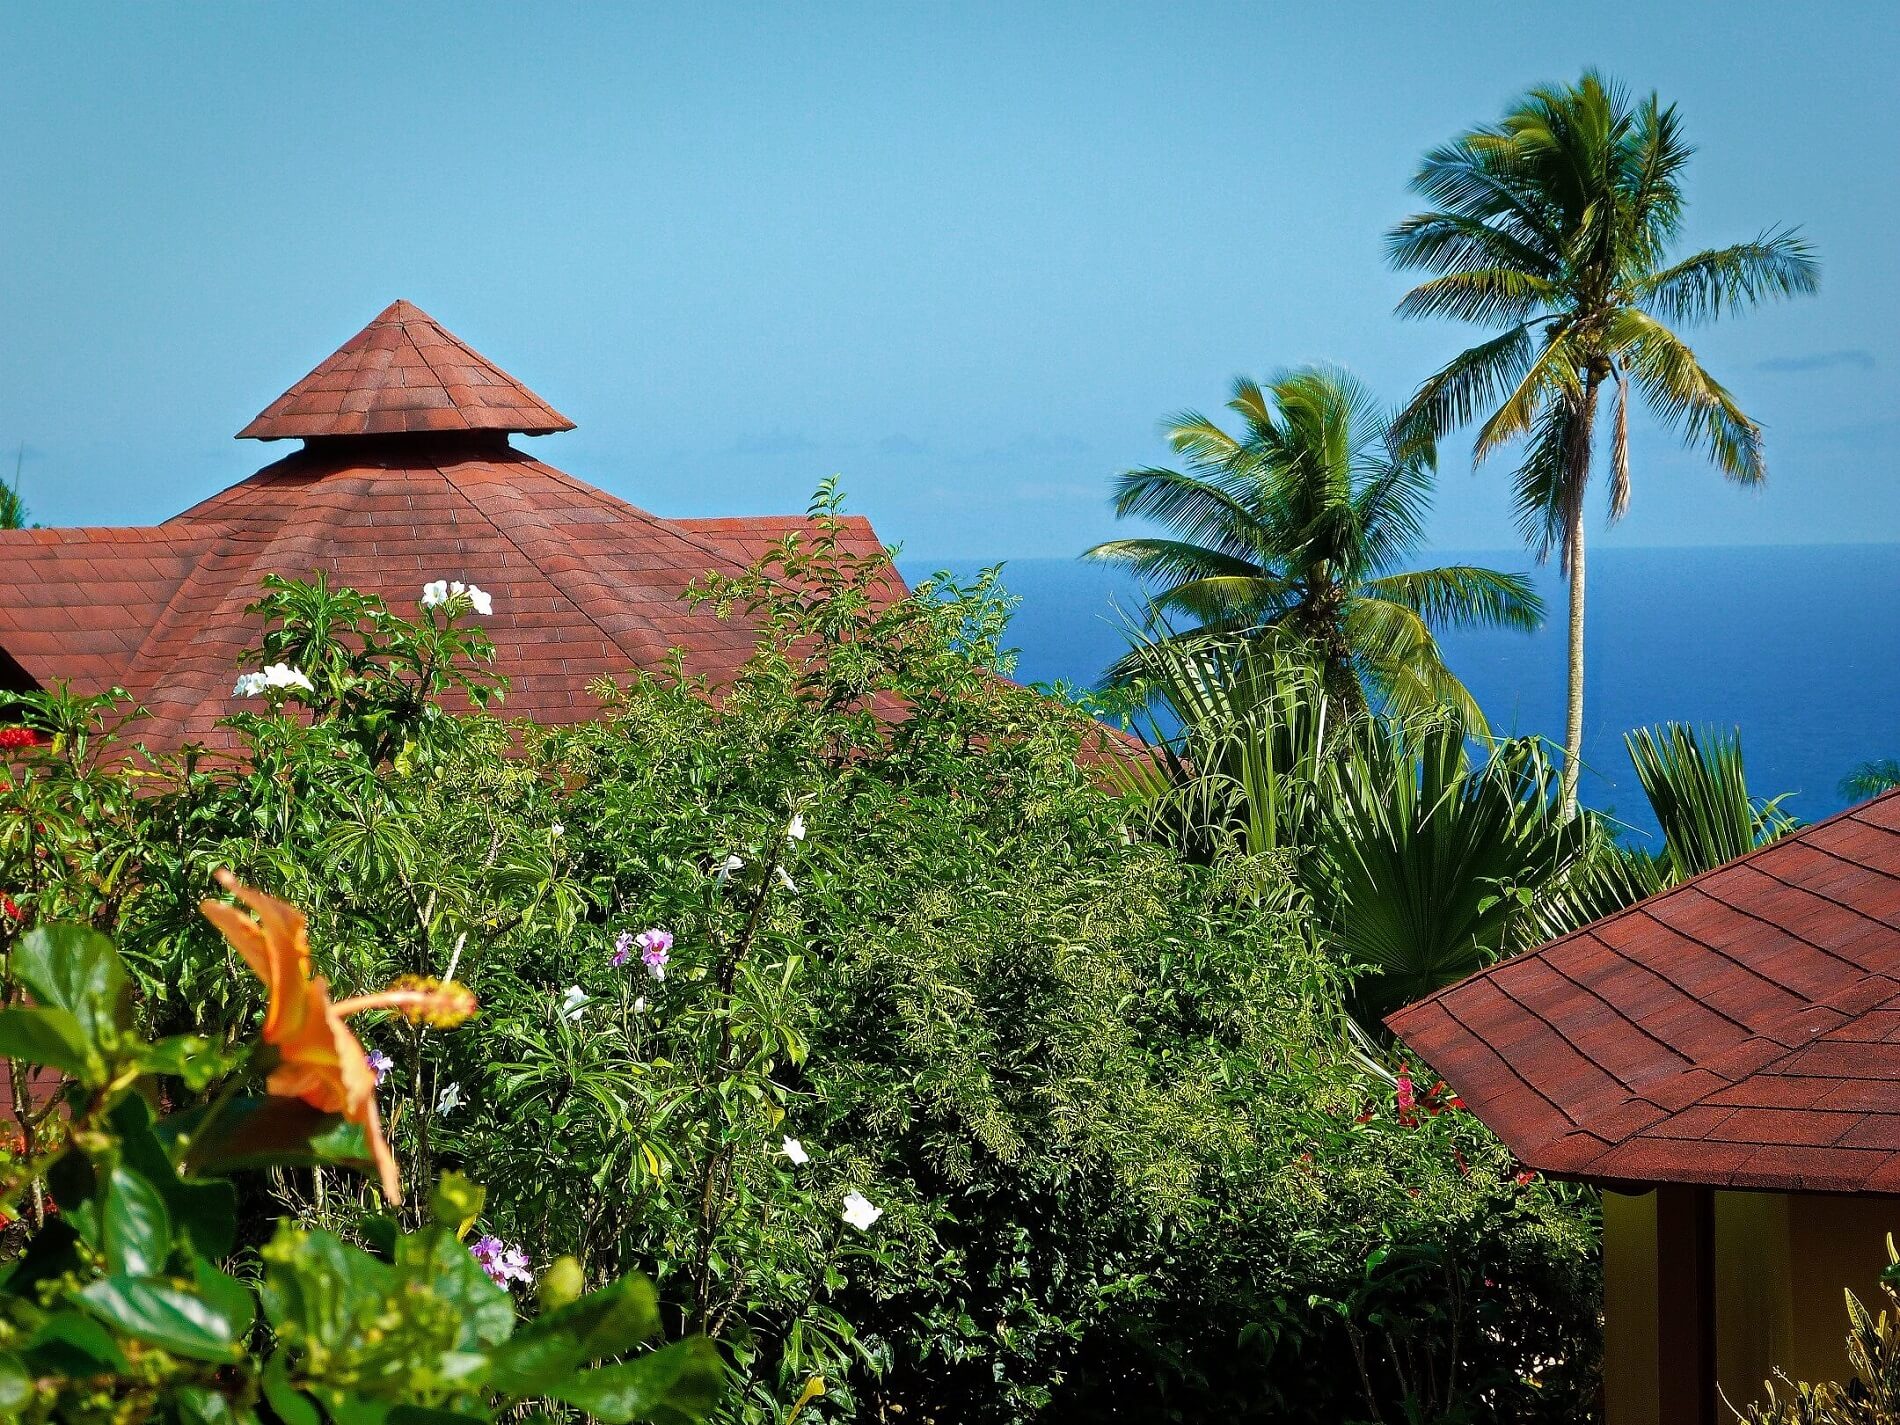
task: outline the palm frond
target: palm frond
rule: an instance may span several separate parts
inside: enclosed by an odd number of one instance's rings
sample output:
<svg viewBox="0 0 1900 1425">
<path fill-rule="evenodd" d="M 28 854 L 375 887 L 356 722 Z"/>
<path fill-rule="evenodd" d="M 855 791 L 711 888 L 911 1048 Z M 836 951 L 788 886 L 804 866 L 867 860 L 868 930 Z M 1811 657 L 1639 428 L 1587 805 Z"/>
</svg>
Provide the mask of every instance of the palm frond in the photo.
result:
<svg viewBox="0 0 1900 1425">
<path fill-rule="evenodd" d="M 1399 602 L 1361 595 L 1349 603 L 1345 621 L 1349 645 L 1375 703 L 1402 719 L 1441 715 L 1450 708 L 1475 735 L 1488 736 L 1488 725 L 1475 698 L 1445 665 L 1440 648 L 1428 625 L 1416 611 Z"/>
<path fill-rule="evenodd" d="M 1535 342 L 1531 323 L 1524 323 L 1462 352 L 1437 373 L 1423 381 L 1396 423 L 1401 443 L 1426 438 L 1441 442 L 1451 431 L 1467 424 L 1504 392 L 1517 384 L 1536 359 Z"/>
<path fill-rule="evenodd" d="M 1561 289 L 1548 280 L 1509 268 L 1474 268 L 1450 273 L 1417 285 L 1402 298 L 1396 310 L 1400 316 L 1410 319 L 1445 317 L 1487 326 L 1499 326 L 1525 321 L 1562 299 Z"/>
<path fill-rule="evenodd" d="M 1212 577 L 1259 578 L 1264 571 L 1253 561 L 1185 541 L 1156 538 L 1134 538 L 1104 542 L 1084 552 L 1083 559 L 1122 566 L 1141 579 L 1179 583 Z"/>
<path fill-rule="evenodd" d="M 1527 576 L 1505 573 L 1485 567 L 1460 565 L 1436 567 L 1387 575 L 1364 585 L 1365 594 L 1403 605 L 1419 615 L 1429 627 L 1505 627 L 1533 631 L 1542 625 L 1545 610 L 1541 599 Z"/>
<path fill-rule="evenodd" d="M 1766 300 L 1811 294 L 1819 289 L 1819 268 L 1811 245 L 1793 231 L 1769 232 L 1754 241 L 1700 252 L 1644 277 L 1632 285 L 1631 300 L 1666 322 L 1690 323 L 1713 320 L 1757 305 Z"/>
<path fill-rule="evenodd" d="M 1513 479 L 1514 514 L 1521 535 L 1539 561 L 1547 560 L 1553 548 L 1562 552 L 1563 568 L 1567 574 L 1566 518 L 1572 503 L 1568 486 L 1573 465 L 1570 450 L 1576 419 L 1575 407 L 1570 401 L 1555 401 L 1546 405 Z"/>
<path fill-rule="evenodd" d="M 1181 539 L 1240 559 L 1255 553 L 1252 535 L 1255 521 L 1248 505 L 1228 482 L 1156 467 L 1127 470 L 1115 479 L 1114 511 L 1120 518 L 1150 518 L 1168 527 Z"/>
<path fill-rule="evenodd" d="M 1703 369 L 1693 351 L 1672 331 L 1643 311 L 1628 307 L 1619 309 L 1607 335 L 1655 415 L 1665 427 L 1680 431 L 1686 444 L 1702 446 L 1726 476 L 1740 484 L 1758 484 L 1765 476 L 1760 430 L 1740 409 L 1729 392 Z"/>
<path fill-rule="evenodd" d="M 1556 323 L 1547 330 L 1545 346 L 1481 426 L 1474 445 L 1474 462 L 1480 462 L 1502 445 L 1533 431 L 1544 408 L 1554 401 L 1575 401 L 1581 397 L 1582 389 L 1578 371 L 1580 355 L 1568 339 L 1568 328 Z"/>
<path fill-rule="evenodd" d="M 1176 584 L 1155 594 L 1151 600 L 1157 612 L 1186 614 L 1203 626 L 1242 629 L 1271 623 L 1293 603 L 1298 590 L 1285 579 L 1267 572 L 1233 576 L 1207 575 Z"/>
<path fill-rule="evenodd" d="M 1477 970 L 1514 947 L 1513 927 L 1523 912 L 1523 897 L 1563 874 L 1584 844 L 1579 822 L 1564 823 L 1557 812 L 1557 773 L 1534 741 L 1503 744 L 1480 766 L 1472 767 L 1466 748 L 1466 730 L 1454 719 L 1440 719 L 1419 729 L 1366 728 L 1338 763 L 1325 806 L 1309 889 L 1325 940 L 1351 963 L 1371 969 L 1355 983 L 1355 1011 L 1367 1021 Z"/>
<path fill-rule="evenodd" d="M 1684 724 L 1668 723 L 1652 728 L 1639 728 L 1626 735 L 1625 742 L 1645 794 L 1663 834 L 1673 880 L 1685 879 L 1752 851 L 1792 829 L 1796 823 L 1779 809 L 1780 797 L 1766 802 L 1751 797 L 1747 788 L 1739 732 L 1710 729 L 1698 731 Z"/>
<path fill-rule="evenodd" d="M 1552 282 L 1560 273 L 1559 263 L 1537 243 L 1524 240 L 1502 228 L 1463 213 L 1438 211 L 1411 215 L 1387 234 L 1387 259 L 1398 269 L 1420 269 L 1450 275 L 1488 270 L 1515 273 L 1530 281 Z"/>
<path fill-rule="evenodd" d="M 1627 510 L 1630 496 L 1630 483 L 1628 433 L 1628 414 L 1629 398 L 1627 373 L 1620 367 L 1616 373 L 1615 410 L 1611 456 L 1610 519 L 1613 523 L 1621 519 Z"/>
<path fill-rule="evenodd" d="M 1863 763 L 1837 784 L 1840 794 L 1856 802 L 1865 800 L 1900 786 L 1900 759 L 1887 758 Z"/>
</svg>

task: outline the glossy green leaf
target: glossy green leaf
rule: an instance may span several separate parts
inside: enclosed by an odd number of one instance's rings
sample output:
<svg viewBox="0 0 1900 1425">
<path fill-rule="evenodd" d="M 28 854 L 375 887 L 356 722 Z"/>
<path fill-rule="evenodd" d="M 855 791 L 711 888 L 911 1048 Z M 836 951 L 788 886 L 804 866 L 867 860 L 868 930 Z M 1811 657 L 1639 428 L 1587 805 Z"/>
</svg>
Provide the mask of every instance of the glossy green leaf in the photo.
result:
<svg viewBox="0 0 1900 1425">
<path fill-rule="evenodd" d="M 202 1386 L 185 1386 L 172 1391 L 172 1399 L 181 1425 L 237 1425 L 256 1420 L 255 1415 L 247 1408 L 241 1409 L 233 1406 L 230 1400 L 221 1393 Z"/>
<path fill-rule="evenodd" d="M 32 1376 L 19 1356 L 9 1352 L 0 1355 L 0 1418 L 20 1418 L 34 1393 Z"/>
<path fill-rule="evenodd" d="M 93 1087 L 104 1082 L 104 1059 L 91 1050 L 85 1029 L 72 1014 L 60 1008 L 16 1006 L 0 1010 L 0 1057 L 57 1069 Z"/>
<path fill-rule="evenodd" d="M 493 1346 L 508 1339 L 516 1324 L 515 1306 L 508 1292 L 489 1278 L 463 1242 L 457 1239 L 451 1230 L 437 1226 L 412 1235 L 399 1243 L 398 1264 L 424 1277 L 433 1293 L 453 1306 L 459 1317 L 457 1348 L 466 1351 Z"/>
<path fill-rule="evenodd" d="M 585 1365 L 630 1351 L 651 1337 L 659 1328 L 657 1297 L 651 1283 L 641 1276 L 623 1279 L 564 1308 L 545 1313 L 499 1346 L 494 1352 L 491 1382 L 497 1389 L 523 1396 L 539 1394 Z"/>
<path fill-rule="evenodd" d="M 242 1358 L 243 1352 L 240 1342 L 250 1323 L 223 1313 L 199 1294 L 159 1279 L 113 1276 L 94 1281 L 77 1294 L 82 1305 L 99 1320 L 127 1334 L 180 1355 L 213 1362 L 231 1362 Z"/>
<path fill-rule="evenodd" d="M 296 1099 L 270 1096 L 234 1101 L 200 1137 L 191 1141 L 186 1162 L 192 1171 L 226 1173 L 240 1168 L 291 1165 L 332 1165 L 368 1169 L 371 1165 L 363 1130 L 334 1114 L 325 1114 Z"/>
<path fill-rule="evenodd" d="M 215 1079 L 232 1067 L 231 1057 L 221 1051 L 214 1042 L 196 1035 L 181 1035 L 162 1039 L 141 1048 L 139 1055 L 140 1067 L 148 1074 L 178 1077 L 191 1092 L 201 1092 Z"/>
<path fill-rule="evenodd" d="M 66 1010 L 80 1023 L 86 1042 L 103 1047 L 129 1023 L 129 986 L 120 956 L 108 938 L 87 927 L 69 924 L 41 926 L 24 937 L 13 958 L 13 972 L 40 1004 Z"/>
<path fill-rule="evenodd" d="M 202 1256 L 217 1260 L 231 1253 L 235 1242 L 237 1199 L 234 1187 L 228 1181 L 180 1179 L 156 1133 L 149 1108 L 143 1099 L 133 1094 L 120 1102 L 111 1113 L 111 1123 L 120 1134 L 122 1162 L 151 1181 L 161 1192 L 170 1213 L 175 1234 L 185 1237 Z"/>
<path fill-rule="evenodd" d="M 76 1311 L 62 1310 L 53 1313 L 40 1322 L 21 1348 L 31 1368 L 38 1373 L 81 1377 L 127 1369 L 126 1359 L 110 1332 L 98 1322 Z"/>
<path fill-rule="evenodd" d="M 345 1348 L 353 1338 L 357 1311 L 363 1303 L 385 1302 L 398 1290 L 399 1280 L 396 1270 L 328 1232 L 302 1230 L 284 1221 L 263 1252 L 265 1265 L 262 1296 L 266 1317 L 281 1332 L 293 1327 L 304 1339 L 336 1351 Z"/>
<path fill-rule="evenodd" d="M 172 1248 L 172 1228 L 170 1214 L 160 1189 L 146 1177 L 121 1163 L 110 1172 L 102 1214 L 102 1244 L 109 1272 L 131 1276 L 155 1275 L 162 1270 Z"/>
<path fill-rule="evenodd" d="M 280 1348 L 271 1355 L 262 1374 L 261 1384 L 264 1397 L 283 1425 L 323 1425 L 319 1410 L 310 1398 L 291 1384 L 288 1373 L 287 1352 Z"/>
<path fill-rule="evenodd" d="M 583 1371 L 546 1388 L 543 1393 L 614 1425 L 640 1421 L 669 1425 L 694 1425 L 708 1416 L 726 1390 L 727 1370 L 715 1345 L 704 1337 L 694 1337 L 665 1347 L 628 1362 Z"/>
</svg>

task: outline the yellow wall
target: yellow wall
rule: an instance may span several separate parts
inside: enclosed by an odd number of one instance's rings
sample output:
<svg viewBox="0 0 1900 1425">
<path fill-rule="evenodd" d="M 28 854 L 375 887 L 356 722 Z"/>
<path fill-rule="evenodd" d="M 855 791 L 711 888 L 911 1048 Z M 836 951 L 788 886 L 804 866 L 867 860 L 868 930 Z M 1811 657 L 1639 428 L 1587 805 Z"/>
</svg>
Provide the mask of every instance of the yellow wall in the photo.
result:
<svg viewBox="0 0 1900 1425">
<path fill-rule="evenodd" d="M 1607 1425 L 1660 1425 L 1658 1399 L 1658 1330 L 1656 1276 L 1656 1193 L 1635 1196 L 1605 1191 L 1602 1196 L 1604 1268 L 1604 1394 Z"/>
<path fill-rule="evenodd" d="M 1900 1200 L 1718 1191 L 1714 1196 L 1715 1228 L 1716 1362 L 1720 1388 L 1738 1408 L 1762 1396 L 1762 1383 L 1776 1366 L 1797 1379 L 1839 1379 L 1846 1370 L 1844 1344 L 1847 1328 L 1842 1292 L 1849 1288 L 1871 1305 L 1884 1306 L 1877 1279 L 1887 1262 L 1885 1236 L 1900 1232 Z M 1605 1286 L 1605 1397 L 1607 1425 L 1666 1425 L 1659 1419 L 1657 1326 L 1655 1193 L 1636 1196 L 1606 1192 L 1603 1197 Z"/>
</svg>

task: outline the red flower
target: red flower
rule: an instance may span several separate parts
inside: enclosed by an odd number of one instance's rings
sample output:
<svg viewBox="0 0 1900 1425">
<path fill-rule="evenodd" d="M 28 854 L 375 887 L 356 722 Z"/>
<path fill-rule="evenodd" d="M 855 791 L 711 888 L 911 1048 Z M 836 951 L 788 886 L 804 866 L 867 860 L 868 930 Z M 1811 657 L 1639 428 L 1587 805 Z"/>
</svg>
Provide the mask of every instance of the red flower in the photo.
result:
<svg viewBox="0 0 1900 1425">
<path fill-rule="evenodd" d="M 24 919 L 24 913 L 11 897 L 4 892 L 0 892 L 0 918 L 18 921 Z"/>
<path fill-rule="evenodd" d="M 1409 1074 L 1409 1066 L 1402 1062 L 1396 1080 L 1396 1096 L 1399 1122 L 1404 1126 L 1415 1126 L 1417 1122 L 1415 1086 Z"/>
<path fill-rule="evenodd" d="M 1537 1174 L 1533 1170 L 1523 1169 L 1516 1174 L 1514 1180 L 1519 1186 L 1527 1186 L 1536 1180 Z"/>
<path fill-rule="evenodd" d="M 42 741 L 41 735 L 34 730 L 26 727 L 11 726 L 0 728 L 0 750 L 12 750 L 40 745 Z"/>
</svg>

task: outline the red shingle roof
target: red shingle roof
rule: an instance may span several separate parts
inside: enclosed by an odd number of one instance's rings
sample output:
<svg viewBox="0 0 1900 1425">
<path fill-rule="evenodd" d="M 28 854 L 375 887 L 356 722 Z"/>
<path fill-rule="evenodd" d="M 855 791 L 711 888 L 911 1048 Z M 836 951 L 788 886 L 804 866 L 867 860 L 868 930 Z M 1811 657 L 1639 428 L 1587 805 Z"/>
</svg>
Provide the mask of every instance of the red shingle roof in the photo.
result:
<svg viewBox="0 0 1900 1425">
<path fill-rule="evenodd" d="M 1560 1175 L 1602 1181 L 1833 1192 L 1900 1193 L 1900 791 L 1814 825 L 1527 954 L 1503 961 L 1392 1016 L 1387 1022 L 1527 1165 Z"/>
<path fill-rule="evenodd" d="M 549 723 L 583 720 L 599 711 L 589 683 L 659 666 L 678 648 L 688 673 L 721 684 L 734 674 L 755 645 L 755 629 L 681 602 L 686 585 L 709 572 L 737 573 L 805 517 L 683 521 L 662 520 L 510 447 L 501 428 L 425 434 L 402 426 L 336 440 L 332 429 L 272 416 L 312 383 L 307 380 L 277 403 L 246 433 L 306 435 L 304 448 L 155 528 L 0 531 L 0 682 L 69 680 L 81 692 L 122 685 L 150 710 L 151 719 L 133 730 L 155 748 L 231 741 L 215 724 L 240 706 L 231 694 L 241 655 L 263 630 L 246 612 L 267 573 L 306 579 L 314 573 L 381 597 L 399 612 L 413 610 L 424 583 L 440 577 L 474 583 L 494 596 L 494 614 L 483 621 L 498 648 L 497 669 L 512 681 L 502 713 Z M 396 338 L 426 353 L 444 344 L 467 351 L 408 304 L 396 303 L 316 375 L 351 352 L 403 351 Z M 863 555 L 882 548 L 867 521 L 846 520 L 845 545 Z M 512 382 L 508 384 L 543 414 L 506 429 L 558 429 L 569 424 Z M 456 406 L 471 422 L 498 408 Z M 900 597 L 904 586 L 893 570 L 884 592 Z M 365 360 L 351 376 L 382 369 Z"/>
<path fill-rule="evenodd" d="M 264 410 L 238 436 L 261 439 L 479 430 L 542 434 L 572 429 L 574 425 L 523 385 L 460 341 L 414 305 L 400 299 Z"/>
</svg>

